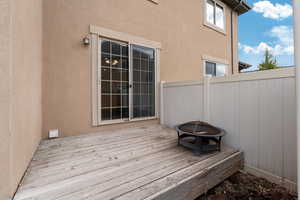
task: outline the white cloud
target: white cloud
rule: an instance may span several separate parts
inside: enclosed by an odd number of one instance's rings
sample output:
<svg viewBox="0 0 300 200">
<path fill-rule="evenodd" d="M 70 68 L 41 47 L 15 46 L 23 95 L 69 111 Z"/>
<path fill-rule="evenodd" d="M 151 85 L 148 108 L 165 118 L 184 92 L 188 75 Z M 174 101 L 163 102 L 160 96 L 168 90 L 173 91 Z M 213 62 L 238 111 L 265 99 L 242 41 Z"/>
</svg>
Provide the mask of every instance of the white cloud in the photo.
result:
<svg viewBox="0 0 300 200">
<path fill-rule="evenodd" d="M 293 29 L 291 27 L 285 26 L 276 26 L 272 28 L 270 32 L 270 36 L 277 38 L 279 42 L 283 44 L 292 45 L 293 43 Z"/>
<path fill-rule="evenodd" d="M 258 13 L 262 13 L 265 18 L 269 18 L 273 19 L 280 20 L 284 19 L 290 16 L 292 16 L 293 10 L 291 5 L 289 4 L 277 4 L 279 3 L 273 4 L 267 0 L 263 0 L 265 1 L 259 1 L 255 3 L 254 2 L 253 10 Z"/>
<path fill-rule="evenodd" d="M 274 46 L 265 42 L 260 42 L 257 46 L 253 46 L 245 45 L 239 43 L 239 49 L 242 49 L 245 53 L 250 54 L 263 54 L 267 48 L 274 56 L 281 55 L 293 55 L 294 51 L 293 40 L 293 31 L 291 27 L 285 26 L 274 26 L 268 34 L 270 36 L 276 38 Z"/>
<path fill-rule="evenodd" d="M 246 53 L 249 54 L 263 54 L 267 48 L 273 55 L 277 56 L 278 55 L 292 55 L 294 51 L 294 47 L 292 46 L 283 46 L 279 44 L 277 44 L 273 46 L 271 46 L 264 42 L 261 42 L 260 44 L 256 46 L 242 45 L 241 43 L 240 48 L 241 49 Z"/>
</svg>

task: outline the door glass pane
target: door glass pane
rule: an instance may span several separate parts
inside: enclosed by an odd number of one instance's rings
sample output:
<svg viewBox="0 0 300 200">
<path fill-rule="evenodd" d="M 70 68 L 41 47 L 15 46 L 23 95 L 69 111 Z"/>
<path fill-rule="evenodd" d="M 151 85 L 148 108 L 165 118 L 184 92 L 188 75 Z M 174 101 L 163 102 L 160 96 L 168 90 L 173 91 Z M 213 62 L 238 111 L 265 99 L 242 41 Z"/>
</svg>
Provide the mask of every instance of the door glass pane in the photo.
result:
<svg viewBox="0 0 300 200">
<path fill-rule="evenodd" d="M 111 96 L 109 95 L 102 95 L 101 100 L 102 109 L 103 108 L 110 108 L 111 106 Z"/>
<path fill-rule="evenodd" d="M 111 60 L 110 55 L 111 54 L 102 53 L 101 58 L 101 63 L 102 67 L 107 66 L 105 67 L 110 67 Z"/>
<path fill-rule="evenodd" d="M 129 115 L 128 113 L 129 107 L 129 90 L 128 55 L 128 45 L 108 40 L 101 40 L 101 98 L 101 121 L 110 120 L 117 120 L 128 119 Z"/>
<path fill-rule="evenodd" d="M 155 51 L 154 49 L 133 45 L 132 48 L 132 52 L 133 56 L 132 61 L 132 72 L 133 90 L 132 94 L 133 96 L 132 100 L 133 108 L 133 118 L 150 117 L 155 116 Z"/>
<path fill-rule="evenodd" d="M 121 108 L 112 108 L 112 118 L 113 120 L 120 119 L 121 119 Z"/>
<path fill-rule="evenodd" d="M 112 107 L 115 107 L 120 108 L 121 106 L 121 95 L 112 95 Z"/>
<path fill-rule="evenodd" d="M 129 118 L 129 108 L 127 107 L 123 107 L 122 110 L 122 118 Z"/>
<path fill-rule="evenodd" d="M 101 43 L 101 50 L 103 53 L 107 53 L 110 54 L 110 52 L 111 46 L 110 41 L 105 41 L 104 39 Z"/>
<path fill-rule="evenodd" d="M 115 81 L 121 81 L 121 70 L 119 69 L 112 69 L 112 80 Z"/>
<path fill-rule="evenodd" d="M 102 94 L 107 94 L 111 93 L 111 82 L 107 81 L 102 81 L 101 84 L 101 88 Z"/>
<path fill-rule="evenodd" d="M 112 54 L 117 55 L 121 55 L 121 45 L 117 43 L 113 42 L 112 43 Z"/>
<path fill-rule="evenodd" d="M 112 56 L 111 59 L 111 66 L 114 68 L 121 68 L 121 57 L 119 56 Z"/>
<path fill-rule="evenodd" d="M 106 80 L 109 81 L 110 80 L 110 76 L 111 70 L 110 68 L 102 67 L 101 70 L 101 78 L 102 80 Z"/>
<path fill-rule="evenodd" d="M 107 109 L 102 109 L 101 112 L 102 120 L 110 120 L 111 118 L 111 109 L 109 108 Z"/>
</svg>

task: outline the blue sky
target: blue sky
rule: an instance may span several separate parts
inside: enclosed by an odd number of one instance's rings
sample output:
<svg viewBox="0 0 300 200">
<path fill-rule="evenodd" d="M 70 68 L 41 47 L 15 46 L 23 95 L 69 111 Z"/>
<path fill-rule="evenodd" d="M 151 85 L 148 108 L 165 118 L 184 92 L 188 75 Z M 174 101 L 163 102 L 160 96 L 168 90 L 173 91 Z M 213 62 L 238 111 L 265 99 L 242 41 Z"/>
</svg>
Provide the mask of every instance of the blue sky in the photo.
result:
<svg viewBox="0 0 300 200">
<path fill-rule="evenodd" d="M 292 6 L 292 0 L 248 0 L 247 2 L 251 5 L 253 9 L 247 13 L 240 16 L 239 19 L 238 29 L 239 33 L 239 60 L 254 65 L 248 71 L 256 70 L 263 57 L 264 50 L 267 48 L 271 51 L 276 58 L 279 66 L 289 66 L 294 65 L 293 52 L 293 29 Z"/>
</svg>

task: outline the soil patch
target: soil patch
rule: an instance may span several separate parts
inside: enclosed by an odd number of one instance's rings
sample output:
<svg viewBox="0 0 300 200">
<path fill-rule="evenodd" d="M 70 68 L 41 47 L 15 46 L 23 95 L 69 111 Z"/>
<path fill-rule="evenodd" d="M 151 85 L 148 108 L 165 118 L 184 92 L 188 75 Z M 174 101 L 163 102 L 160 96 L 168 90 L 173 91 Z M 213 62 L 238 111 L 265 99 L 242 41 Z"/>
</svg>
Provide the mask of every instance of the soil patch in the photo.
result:
<svg viewBox="0 0 300 200">
<path fill-rule="evenodd" d="M 246 173 L 239 172 L 227 179 L 223 182 L 210 190 L 205 194 L 195 200 L 296 200 L 297 196 L 291 193 L 283 187 L 276 184 L 270 182 L 265 179 L 254 176 Z"/>
</svg>

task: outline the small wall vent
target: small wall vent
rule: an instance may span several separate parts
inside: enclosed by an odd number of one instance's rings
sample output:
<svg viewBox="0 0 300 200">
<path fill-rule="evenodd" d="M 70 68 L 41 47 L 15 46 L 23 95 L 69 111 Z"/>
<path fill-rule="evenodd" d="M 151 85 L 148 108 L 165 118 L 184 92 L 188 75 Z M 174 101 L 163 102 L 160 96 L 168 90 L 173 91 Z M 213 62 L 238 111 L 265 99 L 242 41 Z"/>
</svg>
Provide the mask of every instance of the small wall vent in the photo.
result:
<svg viewBox="0 0 300 200">
<path fill-rule="evenodd" d="M 50 140 L 51 139 L 58 138 L 59 136 L 59 130 L 57 129 L 52 129 L 54 130 L 49 130 L 48 136 Z"/>
</svg>

